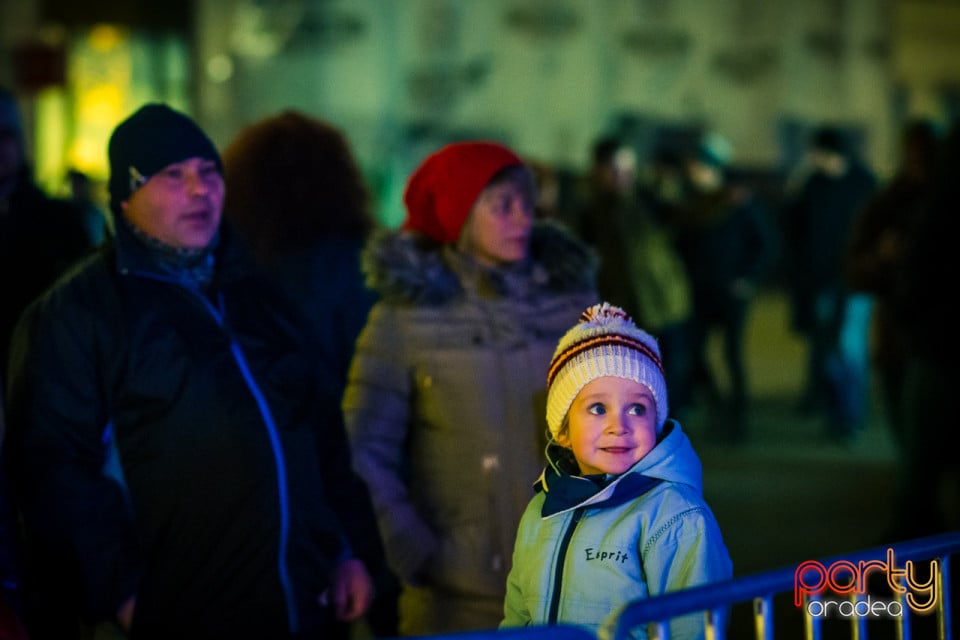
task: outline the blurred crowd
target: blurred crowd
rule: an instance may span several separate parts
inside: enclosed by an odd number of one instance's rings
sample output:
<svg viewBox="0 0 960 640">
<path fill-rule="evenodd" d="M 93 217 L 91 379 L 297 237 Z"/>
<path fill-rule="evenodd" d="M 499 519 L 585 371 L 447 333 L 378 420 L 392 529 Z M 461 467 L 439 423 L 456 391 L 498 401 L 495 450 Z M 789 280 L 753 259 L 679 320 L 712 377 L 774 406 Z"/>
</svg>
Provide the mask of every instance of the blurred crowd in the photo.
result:
<svg viewBox="0 0 960 640">
<path fill-rule="evenodd" d="M 190 120 L 156 105 L 117 127 L 110 141 L 109 207 L 100 207 L 85 174 L 70 172 L 71 198 L 49 196 L 34 183 L 16 95 L 0 92 L 0 265 L 5 276 L 0 316 L 1 412 L 0 638 L 216 637 L 225 618 L 234 638 L 283 618 L 293 637 L 348 637 L 359 619 L 378 637 L 487 629 L 499 624 L 518 524 L 547 459 L 547 369 L 559 340 L 589 305 L 608 301 L 657 340 L 670 399 L 669 417 L 681 425 L 697 415 L 714 444 L 739 447 L 755 433 L 749 365 L 744 348 L 752 305 L 764 290 L 782 291 L 790 303 L 789 331 L 802 339 L 807 357 L 795 411 L 819 419 L 823 443 L 853 443 L 864 428 L 874 375 L 899 459 L 898 493 L 885 539 L 902 540 L 960 528 L 960 462 L 946 444 L 960 353 L 951 314 L 960 133 L 924 119 L 904 124 L 897 173 L 881 179 L 862 161 L 850 132 L 827 123 L 811 132 L 805 157 L 777 182 L 775 198 L 738 168 L 737 151 L 719 131 L 641 149 L 624 133 L 604 134 L 586 151 L 590 167 L 581 174 L 567 173 L 491 141 L 460 141 L 429 156 L 407 180 L 402 227 L 385 228 L 345 135 L 329 122 L 294 110 L 274 114 L 245 128 L 221 151 Z M 204 205 L 183 205 L 190 221 L 169 224 L 168 192 L 181 183 L 202 193 Z M 321 593 L 323 615 L 312 614 L 302 592 Z M 720 372 L 708 345 L 720 343 Z"/>
</svg>

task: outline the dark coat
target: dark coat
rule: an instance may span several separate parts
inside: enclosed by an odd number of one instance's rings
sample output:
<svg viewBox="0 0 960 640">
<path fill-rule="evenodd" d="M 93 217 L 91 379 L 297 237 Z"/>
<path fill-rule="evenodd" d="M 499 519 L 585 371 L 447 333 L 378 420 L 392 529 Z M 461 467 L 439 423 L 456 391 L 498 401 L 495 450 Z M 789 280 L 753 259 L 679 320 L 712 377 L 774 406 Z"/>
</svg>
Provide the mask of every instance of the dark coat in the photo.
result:
<svg viewBox="0 0 960 640">
<path fill-rule="evenodd" d="M 365 489 L 350 469 L 350 457 L 333 379 L 311 344 L 303 322 L 279 292 L 232 252 L 229 234 L 225 233 L 217 253 L 217 275 L 206 297 L 155 267 L 148 252 L 121 224 L 116 239 L 50 290 L 28 310 L 18 328 L 10 383 L 7 451 L 44 599 L 56 590 L 66 602 L 41 602 L 40 616 L 69 621 L 71 604 L 90 620 L 110 619 L 127 596 L 137 593 L 134 637 L 285 637 L 288 628 L 321 629 L 329 614 L 316 604 L 338 562 L 349 554 L 375 558 L 378 541 Z"/>
<path fill-rule="evenodd" d="M 845 262 L 855 219 L 876 189 L 876 179 L 865 167 L 853 162 L 844 176 L 834 178 L 817 171 L 809 177 L 795 198 L 791 199 L 786 208 L 783 219 L 785 244 L 786 274 L 793 301 L 793 322 L 796 329 L 802 332 L 810 331 L 817 325 L 817 299 L 824 292 L 842 292 L 845 288 Z"/>
<path fill-rule="evenodd" d="M 365 242 L 359 237 L 344 235 L 318 239 L 306 248 L 284 252 L 273 257 L 266 267 L 297 304 L 316 331 L 322 349 L 341 380 L 345 380 L 358 336 L 376 299 L 375 293 L 365 286 L 360 256 Z"/>
<path fill-rule="evenodd" d="M 0 272 L 3 278 L 3 291 L 0 297 L 0 381 L 4 378 L 7 362 L 9 339 L 17 320 L 27 305 L 45 289 L 72 264 L 92 251 L 81 210 L 69 202 L 48 197 L 29 181 L 25 172 L 8 200 L 0 200 Z"/>
<path fill-rule="evenodd" d="M 722 189 L 717 192 L 692 196 L 683 209 L 674 214 L 678 250 L 686 265 L 693 293 L 695 312 L 711 320 L 727 316 L 726 307 L 743 304 L 743 297 L 737 294 L 736 282 L 746 283 L 754 291 L 770 272 L 776 256 L 778 243 L 766 210 L 751 196 L 732 189 Z"/>
</svg>

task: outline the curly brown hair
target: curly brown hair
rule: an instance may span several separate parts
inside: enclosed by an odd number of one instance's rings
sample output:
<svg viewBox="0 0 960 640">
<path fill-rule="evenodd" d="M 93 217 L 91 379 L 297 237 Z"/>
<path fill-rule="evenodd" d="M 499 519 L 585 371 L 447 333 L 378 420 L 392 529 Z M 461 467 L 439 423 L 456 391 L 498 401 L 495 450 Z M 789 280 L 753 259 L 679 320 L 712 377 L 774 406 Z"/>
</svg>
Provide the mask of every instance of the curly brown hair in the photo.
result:
<svg viewBox="0 0 960 640">
<path fill-rule="evenodd" d="M 370 210 L 371 199 L 368 188 L 344 134 L 337 128 L 319 119 L 294 110 L 287 110 L 260 120 L 242 129 L 227 146 L 222 155 L 226 188 L 225 216 L 245 238 L 260 262 L 267 263 L 278 253 L 308 247 L 315 239 L 333 236 L 367 237 L 376 224 Z"/>
</svg>

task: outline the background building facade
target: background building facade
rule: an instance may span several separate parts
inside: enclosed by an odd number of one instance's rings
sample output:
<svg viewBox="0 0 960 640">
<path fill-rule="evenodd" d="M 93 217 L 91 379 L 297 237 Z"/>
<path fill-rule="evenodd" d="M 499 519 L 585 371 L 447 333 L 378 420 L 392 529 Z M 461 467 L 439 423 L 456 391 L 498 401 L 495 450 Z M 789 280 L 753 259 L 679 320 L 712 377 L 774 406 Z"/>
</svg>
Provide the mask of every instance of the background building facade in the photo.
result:
<svg viewBox="0 0 960 640">
<path fill-rule="evenodd" d="M 121 8 L 109 2 L 2 0 L 0 81 L 21 91 L 31 122 L 38 175 L 49 186 L 72 165 L 99 179 L 105 178 L 104 145 L 110 128 L 144 100 L 163 99 L 193 114 L 221 145 L 246 123 L 284 108 L 299 108 L 344 128 L 379 197 L 378 215 L 388 223 L 400 220 L 399 190 L 407 173 L 436 143 L 465 135 L 500 138 L 530 158 L 575 170 L 587 165 L 591 140 L 613 130 L 631 137 L 642 152 L 673 132 L 712 130 L 732 141 L 737 165 L 763 171 L 785 170 L 800 156 L 809 128 L 826 120 L 854 131 L 866 160 L 883 176 L 896 165 L 896 133 L 905 117 L 922 113 L 947 121 L 960 109 L 960 3 L 955 0 L 817 0 L 801 3 L 784 0 L 598 0 L 184 0 Z"/>
</svg>

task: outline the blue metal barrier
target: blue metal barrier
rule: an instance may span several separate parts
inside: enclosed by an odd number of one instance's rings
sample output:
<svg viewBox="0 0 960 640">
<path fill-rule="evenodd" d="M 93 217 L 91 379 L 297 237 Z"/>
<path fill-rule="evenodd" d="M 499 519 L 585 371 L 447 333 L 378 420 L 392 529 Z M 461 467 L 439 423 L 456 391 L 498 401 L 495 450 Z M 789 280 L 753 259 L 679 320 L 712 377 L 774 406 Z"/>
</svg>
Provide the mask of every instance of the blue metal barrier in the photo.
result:
<svg viewBox="0 0 960 640">
<path fill-rule="evenodd" d="M 774 640 L 774 596 L 795 592 L 799 573 L 807 563 L 755 574 L 628 603 L 615 616 L 613 640 L 628 640 L 634 638 L 638 629 L 644 629 L 651 640 L 670 640 L 669 623 L 672 618 L 694 613 L 704 614 L 705 636 L 708 640 L 726 640 L 728 613 L 733 605 L 751 602 L 756 640 Z M 937 560 L 937 572 L 931 577 L 937 579 L 937 639 L 948 640 L 956 638 L 951 600 L 951 555 L 960 552 L 960 531 L 882 546 L 824 559 L 810 559 L 811 571 L 823 577 L 825 567 L 838 584 L 850 579 L 848 568 L 854 571 L 864 563 L 896 564 L 899 568 L 908 562 Z M 594 640 L 594 636 L 581 628 L 567 625 L 457 633 L 429 636 L 430 640 Z M 820 640 L 822 620 L 809 609 L 838 603 L 824 598 L 813 583 L 803 580 L 807 593 L 803 594 L 804 639 Z M 913 640 L 911 607 L 905 593 L 898 596 L 902 615 L 890 617 L 890 625 L 896 625 L 898 640 Z M 865 616 L 850 616 L 852 640 L 869 640 Z M 853 593 L 843 602 L 851 609 L 865 603 L 864 593 Z"/>
<path fill-rule="evenodd" d="M 773 596 L 795 591 L 800 565 L 752 575 L 632 602 L 625 606 L 618 615 L 614 640 L 627 640 L 637 628 L 645 628 L 652 639 L 669 640 L 669 620 L 685 614 L 704 613 L 706 637 L 721 640 L 726 638 L 726 612 L 732 605 L 752 601 L 756 636 L 758 640 L 773 640 Z M 835 578 L 846 581 L 844 570 L 887 562 L 891 549 L 897 564 L 934 559 L 938 562 L 937 583 L 939 602 L 936 608 L 938 636 L 941 640 L 951 640 L 955 637 L 951 601 L 950 556 L 960 551 L 960 531 L 902 542 L 811 562 L 810 570 L 824 575 L 819 567 L 836 568 Z M 821 596 L 814 593 L 804 596 L 805 639 L 817 640 L 821 637 L 821 618 L 816 615 L 816 609 L 826 610 Z M 911 606 L 904 593 L 899 596 L 901 614 L 890 622 L 898 626 L 898 638 L 911 640 Z M 865 616 L 851 615 L 851 637 L 857 640 L 867 640 Z M 851 593 L 849 608 L 856 607 L 862 600 L 862 593 Z M 802 584 L 815 586 L 801 578 Z"/>
<path fill-rule="evenodd" d="M 595 636 L 581 628 L 567 625 L 558 625 L 554 626 L 539 626 L 513 629 L 465 632 L 427 636 L 407 637 L 402 640 L 442 640 L 446 639 L 457 640 L 596 640 Z"/>
</svg>

